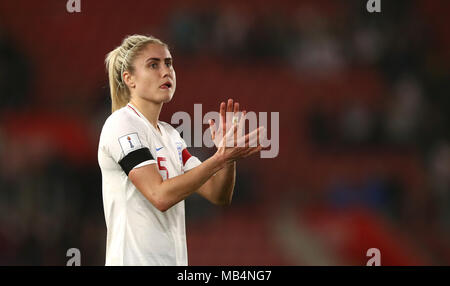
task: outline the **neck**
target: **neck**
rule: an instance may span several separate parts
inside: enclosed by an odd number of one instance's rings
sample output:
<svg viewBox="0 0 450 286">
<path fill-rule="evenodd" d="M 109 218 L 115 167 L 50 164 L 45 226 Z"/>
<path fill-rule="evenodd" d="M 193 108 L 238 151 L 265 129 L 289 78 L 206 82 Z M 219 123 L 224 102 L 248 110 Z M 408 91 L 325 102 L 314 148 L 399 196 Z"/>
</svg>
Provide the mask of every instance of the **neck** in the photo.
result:
<svg viewBox="0 0 450 286">
<path fill-rule="evenodd" d="M 133 97 L 130 101 L 130 103 L 138 109 L 140 113 L 144 115 L 149 122 L 158 130 L 157 122 L 162 108 L 163 103 L 156 103 L 142 99 L 138 97 Z"/>
</svg>

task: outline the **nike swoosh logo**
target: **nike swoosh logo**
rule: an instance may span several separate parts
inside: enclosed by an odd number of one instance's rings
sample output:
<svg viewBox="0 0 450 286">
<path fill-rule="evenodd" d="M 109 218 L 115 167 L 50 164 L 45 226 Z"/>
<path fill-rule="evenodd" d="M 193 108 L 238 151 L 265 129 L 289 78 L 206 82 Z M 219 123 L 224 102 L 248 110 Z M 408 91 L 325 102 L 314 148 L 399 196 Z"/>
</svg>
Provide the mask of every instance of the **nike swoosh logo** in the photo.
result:
<svg viewBox="0 0 450 286">
<path fill-rule="evenodd" d="M 156 151 L 158 151 L 162 149 L 163 148 L 165 147 L 159 147 L 161 148 L 156 148 Z"/>
</svg>

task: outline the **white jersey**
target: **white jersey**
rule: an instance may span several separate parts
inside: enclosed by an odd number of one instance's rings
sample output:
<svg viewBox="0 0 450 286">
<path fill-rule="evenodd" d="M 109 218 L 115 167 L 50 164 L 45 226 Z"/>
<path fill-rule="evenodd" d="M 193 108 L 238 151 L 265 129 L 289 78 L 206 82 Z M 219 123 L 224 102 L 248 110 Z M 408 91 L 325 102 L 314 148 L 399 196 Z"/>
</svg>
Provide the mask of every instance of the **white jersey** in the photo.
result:
<svg viewBox="0 0 450 286">
<path fill-rule="evenodd" d="M 198 158 L 190 155 L 186 148 L 186 144 L 177 131 L 170 124 L 159 121 L 158 126 L 161 132 L 155 129 L 143 115 L 133 105 L 129 104 L 110 115 L 104 124 L 100 137 L 98 153 L 98 159 L 102 174 L 103 201 L 105 218 L 107 227 L 106 265 L 187 265 L 187 252 L 185 228 L 185 216 L 184 201 L 179 202 L 163 213 L 151 204 L 127 177 L 130 170 L 150 164 L 156 164 L 163 180 L 177 176 L 197 166 L 201 163 Z"/>
</svg>

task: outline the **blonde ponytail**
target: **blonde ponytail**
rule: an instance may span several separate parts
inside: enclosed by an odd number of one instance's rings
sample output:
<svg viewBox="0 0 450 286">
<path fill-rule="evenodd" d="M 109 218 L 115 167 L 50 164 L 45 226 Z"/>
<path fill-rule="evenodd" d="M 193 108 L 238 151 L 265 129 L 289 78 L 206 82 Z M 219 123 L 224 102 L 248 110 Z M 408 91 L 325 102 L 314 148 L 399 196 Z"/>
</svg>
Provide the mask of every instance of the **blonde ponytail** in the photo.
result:
<svg viewBox="0 0 450 286">
<path fill-rule="evenodd" d="M 147 44 L 154 43 L 167 47 L 167 45 L 160 40 L 152 36 L 132 35 L 125 38 L 120 46 L 116 47 L 113 51 L 109 52 L 106 57 L 105 62 L 108 75 L 112 106 L 112 112 L 113 112 L 127 105 L 130 100 L 130 91 L 123 79 L 123 73 L 126 71 L 133 72 L 134 70 L 133 64 L 134 60 L 139 53 Z"/>
</svg>

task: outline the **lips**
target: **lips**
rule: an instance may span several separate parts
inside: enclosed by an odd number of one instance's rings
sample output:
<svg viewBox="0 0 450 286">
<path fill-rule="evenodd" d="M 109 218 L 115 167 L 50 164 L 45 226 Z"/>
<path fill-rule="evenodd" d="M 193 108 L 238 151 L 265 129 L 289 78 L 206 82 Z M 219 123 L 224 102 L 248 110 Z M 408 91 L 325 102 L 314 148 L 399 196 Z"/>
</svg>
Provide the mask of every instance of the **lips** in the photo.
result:
<svg viewBox="0 0 450 286">
<path fill-rule="evenodd" d="M 172 83 L 169 81 L 166 82 L 159 87 L 162 89 L 168 89 L 172 87 Z"/>
</svg>

